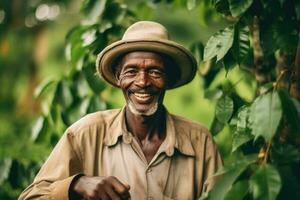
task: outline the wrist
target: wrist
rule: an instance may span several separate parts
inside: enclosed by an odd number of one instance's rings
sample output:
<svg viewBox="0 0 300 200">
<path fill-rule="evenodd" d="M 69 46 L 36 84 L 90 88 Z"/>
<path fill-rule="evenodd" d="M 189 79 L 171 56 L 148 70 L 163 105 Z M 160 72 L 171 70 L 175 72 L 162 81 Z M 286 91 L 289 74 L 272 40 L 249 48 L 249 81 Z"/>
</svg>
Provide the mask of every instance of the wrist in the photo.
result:
<svg viewBox="0 0 300 200">
<path fill-rule="evenodd" d="M 76 190 L 76 185 L 81 177 L 86 176 L 83 174 L 79 174 L 75 176 L 72 181 L 69 188 L 69 199 L 72 200 L 77 200 L 82 199 L 82 197 Z"/>
</svg>

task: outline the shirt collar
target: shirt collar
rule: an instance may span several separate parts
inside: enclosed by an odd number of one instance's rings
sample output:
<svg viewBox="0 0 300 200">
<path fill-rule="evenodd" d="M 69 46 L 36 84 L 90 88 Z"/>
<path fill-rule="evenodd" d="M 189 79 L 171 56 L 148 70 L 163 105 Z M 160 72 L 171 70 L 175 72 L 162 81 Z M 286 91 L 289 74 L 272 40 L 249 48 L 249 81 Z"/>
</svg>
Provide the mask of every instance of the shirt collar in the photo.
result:
<svg viewBox="0 0 300 200">
<path fill-rule="evenodd" d="M 162 144 L 162 150 L 169 156 L 173 155 L 175 149 L 185 155 L 192 156 L 196 155 L 191 141 L 191 139 L 185 129 L 178 129 L 176 126 L 176 118 L 167 111 L 166 112 L 166 121 L 167 119 L 166 127 L 166 131 L 167 131 L 165 140 Z M 133 137 L 131 133 L 127 131 L 125 120 L 125 107 L 123 107 L 117 114 L 114 118 L 109 127 L 106 135 L 104 140 L 104 144 L 108 146 L 114 146 L 117 142 L 119 137 L 122 136 L 123 143 L 130 144 L 132 141 Z"/>
</svg>

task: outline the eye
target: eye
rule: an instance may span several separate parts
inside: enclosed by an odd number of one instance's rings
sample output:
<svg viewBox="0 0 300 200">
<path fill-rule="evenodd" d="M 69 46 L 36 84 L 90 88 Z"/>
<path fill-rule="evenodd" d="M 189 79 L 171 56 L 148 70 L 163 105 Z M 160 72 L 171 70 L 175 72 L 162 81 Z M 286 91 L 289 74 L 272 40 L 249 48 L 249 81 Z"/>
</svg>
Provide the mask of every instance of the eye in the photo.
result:
<svg viewBox="0 0 300 200">
<path fill-rule="evenodd" d="M 162 70 L 158 69 L 150 69 L 148 72 L 148 73 L 151 77 L 158 78 L 162 78 L 164 76 L 164 72 Z"/>
<path fill-rule="evenodd" d="M 129 68 L 125 70 L 122 74 L 126 76 L 133 76 L 137 75 L 138 71 L 137 69 L 133 68 Z"/>
</svg>

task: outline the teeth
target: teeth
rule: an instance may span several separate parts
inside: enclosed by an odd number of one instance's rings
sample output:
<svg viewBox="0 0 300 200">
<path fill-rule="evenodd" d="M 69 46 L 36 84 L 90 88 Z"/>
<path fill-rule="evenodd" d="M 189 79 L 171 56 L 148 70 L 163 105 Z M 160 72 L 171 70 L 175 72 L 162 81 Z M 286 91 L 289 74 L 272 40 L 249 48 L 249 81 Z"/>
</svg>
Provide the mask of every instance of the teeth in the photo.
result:
<svg viewBox="0 0 300 200">
<path fill-rule="evenodd" d="M 135 96 L 139 98 L 143 98 L 142 99 L 150 97 L 152 95 L 145 93 L 134 93 Z"/>
</svg>

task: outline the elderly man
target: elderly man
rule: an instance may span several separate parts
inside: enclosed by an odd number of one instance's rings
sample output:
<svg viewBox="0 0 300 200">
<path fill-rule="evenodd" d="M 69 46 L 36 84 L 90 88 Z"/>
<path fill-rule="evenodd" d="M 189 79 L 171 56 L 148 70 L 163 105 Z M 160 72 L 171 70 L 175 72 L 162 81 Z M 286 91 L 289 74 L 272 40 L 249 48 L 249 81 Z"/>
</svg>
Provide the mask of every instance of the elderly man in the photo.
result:
<svg viewBox="0 0 300 200">
<path fill-rule="evenodd" d="M 89 114 L 68 128 L 41 169 L 34 181 L 21 195 L 20 199 L 106 199 L 160 200 L 167 199 L 190 200 L 198 198 L 202 193 L 211 189 L 215 181 L 211 177 L 222 164 L 220 156 L 212 139 L 206 128 L 192 121 L 170 114 L 163 105 L 163 101 L 166 90 L 181 86 L 191 81 L 196 73 L 196 62 L 190 52 L 180 45 L 170 40 L 166 29 L 158 23 L 146 21 L 140 21 L 128 28 L 122 39 L 105 48 L 99 55 L 96 63 L 98 72 L 106 81 L 122 90 L 126 101 L 126 106 L 122 109 L 111 110 Z"/>
</svg>

